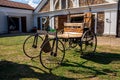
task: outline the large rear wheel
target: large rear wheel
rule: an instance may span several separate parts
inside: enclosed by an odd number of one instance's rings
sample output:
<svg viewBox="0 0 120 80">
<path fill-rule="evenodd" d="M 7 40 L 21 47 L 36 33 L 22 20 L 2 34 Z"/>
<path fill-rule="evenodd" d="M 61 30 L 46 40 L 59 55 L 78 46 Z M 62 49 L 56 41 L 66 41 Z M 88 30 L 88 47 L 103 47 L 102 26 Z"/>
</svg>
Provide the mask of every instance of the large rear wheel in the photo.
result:
<svg viewBox="0 0 120 80">
<path fill-rule="evenodd" d="M 47 68 L 45 69 L 51 69 L 49 70 L 56 68 L 57 67 L 62 63 L 65 56 L 65 49 L 63 44 L 59 39 L 58 42 L 54 39 L 50 39 L 44 43 L 41 49 L 40 54 L 40 61 L 43 67 Z"/>
<path fill-rule="evenodd" d="M 33 35 L 28 36 L 24 42 L 23 46 L 23 50 L 25 55 L 30 58 L 34 58 L 39 56 L 40 48 L 41 45 L 43 41 L 43 38 L 37 34 L 38 35 L 35 34 Z"/>
</svg>

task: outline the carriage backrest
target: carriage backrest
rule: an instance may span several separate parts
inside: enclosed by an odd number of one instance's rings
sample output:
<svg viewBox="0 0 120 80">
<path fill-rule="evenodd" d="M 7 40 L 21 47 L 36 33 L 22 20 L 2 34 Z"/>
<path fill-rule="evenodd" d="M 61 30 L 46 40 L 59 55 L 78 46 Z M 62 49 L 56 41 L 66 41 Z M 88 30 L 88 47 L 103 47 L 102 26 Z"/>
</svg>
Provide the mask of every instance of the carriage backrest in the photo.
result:
<svg viewBox="0 0 120 80">
<path fill-rule="evenodd" d="M 67 26 L 64 28 L 64 32 L 73 32 L 82 33 L 83 31 L 83 23 L 64 23 L 64 26 Z"/>
<path fill-rule="evenodd" d="M 92 19 L 92 13 L 90 12 L 86 12 L 88 13 L 84 13 L 83 17 L 84 15 L 84 19 L 83 23 L 64 23 L 65 28 L 64 26 L 64 32 L 72 32 L 83 33 L 83 28 L 86 28 L 84 27 L 89 28 L 91 27 Z"/>
<path fill-rule="evenodd" d="M 90 28 L 92 23 L 92 13 L 91 12 L 87 12 L 85 13 L 84 14 L 84 27 Z"/>
</svg>

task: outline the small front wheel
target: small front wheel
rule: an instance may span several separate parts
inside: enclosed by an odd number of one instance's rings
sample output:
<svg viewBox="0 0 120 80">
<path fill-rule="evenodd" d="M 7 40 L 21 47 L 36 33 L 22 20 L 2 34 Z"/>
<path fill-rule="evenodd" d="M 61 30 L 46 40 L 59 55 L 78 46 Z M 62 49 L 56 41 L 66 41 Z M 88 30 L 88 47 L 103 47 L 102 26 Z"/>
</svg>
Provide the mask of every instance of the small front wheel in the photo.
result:
<svg viewBox="0 0 120 80">
<path fill-rule="evenodd" d="M 50 69 L 50 70 L 59 66 L 62 62 L 64 58 L 65 54 L 65 49 L 63 44 L 60 40 L 56 41 L 56 39 L 49 39 L 49 40 L 45 42 L 42 46 L 40 53 L 40 62 L 44 68 L 45 66 L 46 69 Z"/>
</svg>

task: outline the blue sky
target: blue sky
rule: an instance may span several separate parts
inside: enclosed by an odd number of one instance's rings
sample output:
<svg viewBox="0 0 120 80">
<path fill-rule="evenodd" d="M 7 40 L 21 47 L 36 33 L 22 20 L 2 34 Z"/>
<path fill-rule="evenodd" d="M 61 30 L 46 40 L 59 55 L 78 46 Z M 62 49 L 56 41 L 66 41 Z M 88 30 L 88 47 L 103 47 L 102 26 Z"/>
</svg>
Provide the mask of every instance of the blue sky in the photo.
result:
<svg viewBox="0 0 120 80">
<path fill-rule="evenodd" d="M 12 1 L 24 3 L 28 4 L 35 8 L 39 3 L 41 0 L 10 0 Z"/>
</svg>

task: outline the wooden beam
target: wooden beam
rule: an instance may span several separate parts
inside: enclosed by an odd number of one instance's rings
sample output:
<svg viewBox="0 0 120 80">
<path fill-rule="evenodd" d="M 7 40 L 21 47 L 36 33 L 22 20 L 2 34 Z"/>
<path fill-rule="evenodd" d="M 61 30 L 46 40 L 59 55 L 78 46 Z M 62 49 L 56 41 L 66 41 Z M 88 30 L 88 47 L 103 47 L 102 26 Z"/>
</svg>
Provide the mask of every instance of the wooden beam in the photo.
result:
<svg viewBox="0 0 120 80">
<path fill-rule="evenodd" d="M 50 11 L 54 11 L 54 0 L 50 0 Z"/>
<path fill-rule="evenodd" d="M 77 0 L 77 7 L 80 7 L 80 3 L 79 5 L 80 0 Z"/>
<path fill-rule="evenodd" d="M 54 11 L 55 9 L 55 8 L 57 4 L 58 2 L 59 4 L 58 0 L 56 0 L 54 4 Z"/>
<path fill-rule="evenodd" d="M 66 0 L 66 9 L 68 9 L 68 0 Z"/>
<path fill-rule="evenodd" d="M 62 15 L 66 15 L 70 13 L 71 14 L 76 14 L 80 13 L 89 12 L 89 10 L 88 6 L 84 6 L 82 7 L 69 9 L 59 10 L 47 12 L 44 12 L 35 14 L 33 15 L 44 16 L 49 16 Z M 92 11 L 90 12 L 94 13 L 99 12 L 103 12 L 107 10 L 117 10 L 117 3 L 104 3 L 106 4 L 102 4 L 92 5 L 90 6 Z"/>
<path fill-rule="evenodd" d="M 83 14 L 72 14 L 74 15 L 70 15 L 70 17 L 81 17 L 85 15 Z"/>
<path fill-rule="evenodd" d="M 62 7 L 62 0 L 59 0 L 59 8 L 61 11 Z"/>
</svg>

